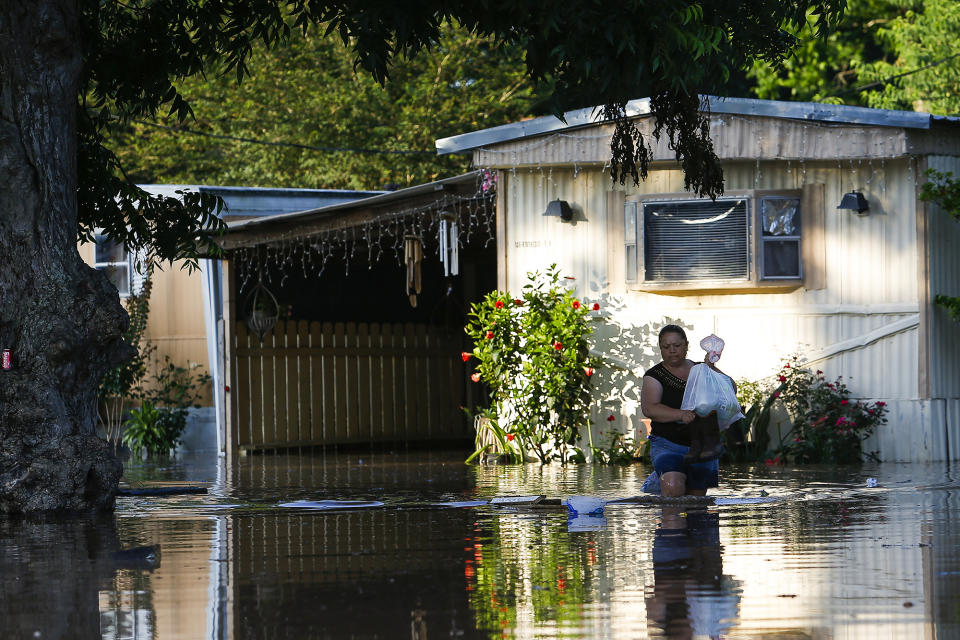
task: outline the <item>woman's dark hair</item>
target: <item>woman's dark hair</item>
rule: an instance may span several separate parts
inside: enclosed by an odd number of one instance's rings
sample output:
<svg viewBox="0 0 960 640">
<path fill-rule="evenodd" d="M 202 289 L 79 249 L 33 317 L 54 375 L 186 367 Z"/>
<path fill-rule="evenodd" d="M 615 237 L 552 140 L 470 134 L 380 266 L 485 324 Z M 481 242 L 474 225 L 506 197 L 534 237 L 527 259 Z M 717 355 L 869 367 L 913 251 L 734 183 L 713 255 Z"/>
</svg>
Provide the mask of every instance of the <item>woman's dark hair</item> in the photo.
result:
<svg viewBox="0 0 960 640">
<path fill-rule="evenodd" d="M 661 328 L 658 334 L 658 344 L 662 339 L 663 335 L 667 333 L 675 333 L 680 335 L 685 342 L 687 341 L 687 337 L 683 328 L 675 324 L 668 324 Z"/>
</svg>

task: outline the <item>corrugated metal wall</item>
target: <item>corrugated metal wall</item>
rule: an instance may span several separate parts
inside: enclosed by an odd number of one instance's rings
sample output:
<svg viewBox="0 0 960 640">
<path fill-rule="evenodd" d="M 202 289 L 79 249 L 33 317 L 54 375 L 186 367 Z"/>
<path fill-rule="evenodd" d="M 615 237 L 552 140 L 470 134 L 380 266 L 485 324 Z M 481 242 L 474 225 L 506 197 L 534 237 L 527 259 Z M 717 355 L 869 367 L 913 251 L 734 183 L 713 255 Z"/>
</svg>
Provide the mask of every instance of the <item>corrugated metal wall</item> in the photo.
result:
<svg viewBox="0 0 960 640">
<path fill-rule="evenodd" d="M 929 292 L 931 303 L 936 295 L 960 296 L 960 224 L 939 207 L 930 205 L 927 220 L 929 232 Z M 960 323 L 953 321 L 945 310 L 939 307 L 932 307 L 930 322 L 930 391 L 933 398 L 960 398 Z M 929 167 L 941 172 L 951 172 L 960 178 L 960 157 L 930 156 L 927 163 Z M 955 425 L 957 434 L 960 441 L 960 425 Z"/>
<path fill-rule="evenodd" d="M 918 345 L 919 299 L 916 206 L 917 161 L 910 158 L 891 160 L 725 162 L 726 189 L 798 189 L 805 184 L 825 185 L 826 288 L 815 291 L 678 296 L 623 290 L 623 283 L 608 283 L 607 253 L 622 252 L 621 240 L 607 237 L 606 192 L 616 187 L 628 195 L 683 192 L 683 174 L 677 169 L 655 169 L 639 187 L 612 185 L 608 173 L 597 166 L 508 168 L 506 236 L 508 289 L 518 291 L 526 281 L 526 273 L 558 263 L 585 299 L 602 303 L 607 325 L 598 331 L 598 349 L 632 367 L 638 375 L 657 360 L 655 333 L 668 320 L 680 321 L 689 331 L 692 344 L 713 331 L 728 341 L 721 367 L 736 378 L 756 379 L 774 374 L 782 359 L 794 353 L 828 356 L 814 364 L 832 378 L 843 375 L 856 397 L 906 401 L 920 399 Z M 596 413 L 618 412 L 629 428 L 637 428 L 639 420 L 639 378 L 610 371 L 599 379 L 602 399 Z M 891 423 L 876 437 L 882 451 L 890 451 L 897 460 L 918 454 L 893 442 L 904 425 Z M 870 203 L 869 216 L 836 209 L 844 192 L 860 189 Z M 549 200 L 566 199 L 576 210 L 572 224 L 542 215 Z M 892 325 L 902 329 L 860 348 L 848 348 L 863 336 L 883 334 Z M 945 272 L 955 273 L 960 257 L 942 261 Z M 949 364 L 960 371 L 960 358 L 954 357 Z M 939 441 L 939 434 L 923 434 L 926 440 Z M 690 357 L 703 357 L 697 346 Z"/>
</svg>

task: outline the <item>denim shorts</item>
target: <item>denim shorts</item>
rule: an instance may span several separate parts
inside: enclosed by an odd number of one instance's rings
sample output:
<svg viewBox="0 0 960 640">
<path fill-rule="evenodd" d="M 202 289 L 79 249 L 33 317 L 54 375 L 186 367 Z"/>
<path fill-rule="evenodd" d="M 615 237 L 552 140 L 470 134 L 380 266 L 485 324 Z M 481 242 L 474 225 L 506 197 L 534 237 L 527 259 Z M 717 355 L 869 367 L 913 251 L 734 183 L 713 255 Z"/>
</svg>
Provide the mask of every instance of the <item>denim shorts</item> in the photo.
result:
<svg viewBox="0 0 960 640">
<path fill-rule="evenodd" d="M 718 486 L 719 472 L 719 463 L 718 459 L 690 464 L 684 463 L 683 457 L 689 451 L 689 447 L 677 444 L 664 438 L 650 435 L 649 439 L 650 445 L 650 454 L 657 478 L 668 472 L 679 472 L 686 475 L 686 488 L 691 489 L 705 489 Z"/>
</svg>

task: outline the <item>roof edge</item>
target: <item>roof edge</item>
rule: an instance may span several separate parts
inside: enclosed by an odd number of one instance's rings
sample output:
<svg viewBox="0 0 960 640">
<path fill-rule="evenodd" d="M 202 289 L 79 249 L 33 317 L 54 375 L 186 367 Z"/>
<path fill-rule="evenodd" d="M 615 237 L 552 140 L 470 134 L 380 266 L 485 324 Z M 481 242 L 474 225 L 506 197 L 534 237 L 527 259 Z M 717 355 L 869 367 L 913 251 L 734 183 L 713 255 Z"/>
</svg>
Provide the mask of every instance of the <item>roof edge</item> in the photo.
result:
<svg viewBox="0 0 960 640">
<path fill-rule="evenodd" d="M 770 117 L 842 124 L 881 126 L 901 128 L 928 129 L 933 119 L 958 123 L 960 118 L 945 116 L 932 116 L 928 113 L 878 109 L 864 107 L 806 102 L 796 102 L 710 96 L 701 96 L 711 114 L 721 114 Z M 438 154 L 461 153 L 488 145 L 564 131 L 597 124 L 598 107 L 592 107 L 566 112 L 563 119 L 550 115 L 439 139 L 435 142 Z M 628 117 L 640 117 L 651 113 L 649 97 L 627 102 L 626 112 Z"/>
</svg>

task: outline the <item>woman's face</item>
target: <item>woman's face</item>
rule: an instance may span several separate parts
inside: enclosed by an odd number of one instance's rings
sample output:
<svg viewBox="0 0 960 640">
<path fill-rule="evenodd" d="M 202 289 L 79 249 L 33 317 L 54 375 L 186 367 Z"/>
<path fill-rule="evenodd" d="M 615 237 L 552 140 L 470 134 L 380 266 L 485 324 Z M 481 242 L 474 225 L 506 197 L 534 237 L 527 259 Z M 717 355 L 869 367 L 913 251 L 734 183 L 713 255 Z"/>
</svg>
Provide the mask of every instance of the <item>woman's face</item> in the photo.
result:
<svg viewBox="0 0 960 640">
<path fill-rule="evenodd" d="M 680 334 L 672 332 L 666 332 L 661 337 L 659 343 L 662 358 L 665 363 L 672 366 L 678 366 L 684 362 L 686 358 L 688 343 Z"/>
</svg>

